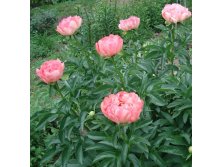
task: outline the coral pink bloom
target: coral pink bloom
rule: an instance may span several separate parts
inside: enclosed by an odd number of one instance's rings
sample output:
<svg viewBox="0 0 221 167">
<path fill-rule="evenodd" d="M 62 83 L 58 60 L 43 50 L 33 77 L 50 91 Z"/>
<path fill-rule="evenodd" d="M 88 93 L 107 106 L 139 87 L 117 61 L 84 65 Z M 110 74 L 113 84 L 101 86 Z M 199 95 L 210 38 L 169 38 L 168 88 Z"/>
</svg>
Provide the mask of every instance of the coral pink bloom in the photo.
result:
<svg viewBox="0 0 221 167">
<path fill-rule="evenodd" d="M 99 55 L 101 55 L 103 57 L 110 57 L 115 55 L 120 52 L 123 46 L 123 39 L 118 35 L 109 34 L 111 35 L 104 37 L 97 42 L 95 46 L 96 46 L 96 49 Z"/>
<path fill-rule="evenodd" d="M 170 23 L 174 23 L 181 22 L 190 17 L 191 16 L 191 12 L 188 10 L 189 9 L 184 7 L 179 4 L 173 3 L 175 4 L 169 4 L 165 5 L 164 9 L 162 11 L 162 16 L 164 19 Z"/>
<path fill-rule="evenodd" d="M 137 29 L 140 23 L 140 18 L 135 16 L 133 16 L 129 17 L 130 18 L 124 20 L 120 20 L 120 24 L 118 25 L 119 29 L 123 30 L 124 31 L 132 30 L 133 29 Z"/>
<path fill-rule="evenodd" d="M 68 36 L 74 34 L 75 31 L 81 26 L 82 22 L 82 18 L 79 16 L 70 16 L 66 18 L 65 18 L 60 21 L 58 26 L 57 27 L 56 31 L 60 33 L 61 35 Z"/>
<path fill-rule="evenodd" d="M 45 62 L 41 65 L 40 69 L 36 69 L 36 73 L 40 78 L 43 81 L 48 84 L 51 83 L 55 82 L 61 78 L 63 74 L 64 68 L 64 63 L 63 63 L 58 59 L 56 60 L 50 60 Z"/>
<path fill-rule="evenodd" d="M 112 121 L 118 124 L 121 123 L 129 123 L 134 122 L 138 120 L 144 104 L 143 100 L 141 100 L 137 94 L 133 92 L 129 93 L 124 91 L 122 91 L 115 94 L 110 94 L 109 96 L 105 97 L 101 104 L 101 110 L 106 117 Z"/>
</svg>

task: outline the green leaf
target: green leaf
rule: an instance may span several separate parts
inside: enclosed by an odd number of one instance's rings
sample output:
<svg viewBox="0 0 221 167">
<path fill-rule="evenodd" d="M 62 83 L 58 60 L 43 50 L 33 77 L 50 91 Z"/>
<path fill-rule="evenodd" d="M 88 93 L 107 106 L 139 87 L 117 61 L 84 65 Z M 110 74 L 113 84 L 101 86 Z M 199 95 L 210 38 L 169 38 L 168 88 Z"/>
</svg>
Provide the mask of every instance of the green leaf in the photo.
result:
<svg viewBox="0 0 221 167">
<path fill-rule="evenodd" d="M 141 63 L 143 64 L 139 63 L 141 64 L 137 64 L 138 67 L 145 71 L 149 73 L 151 72 L 151 69 L 148 69 L 150 68 L 145 65 L 147 64 Z"/>
<path fill-rule="evenodd" d="M 167 141 L 174 145 L 185 145 L 183 146 L 187 145 L 186 140 L 185 142 L 184 138 L 179 135 L 173 135 L 170 133 L 165 132 L 165 133 L 160 134 L 160 136 L 164 137 Z"/>
<path fill-rule="evenodd" d="M 161 86 L 161 89 L 164 90 L 168 90 L 175 91 L 177 89 L 177 85 L 173 84 L 165 84 Z"/>
<path fill-rule="evenodd" d="M 96 143 L 94 144 L 89 146 L 84 150 L 86 151 L 95 150 L 93 151 L 100 150 L 110 150 L 114 148 L 112 147 L 104 144 Z"/>
<path fill-rule="evenodd" d="M 169 113 L 165 112 L 161 112 L 162 116 L 168 120 L 170 122 L 168 123 L 174 124 L 174 121 L 172 117 Z"/>
<path fill-rule="evenodd" d="M 92 89 L 93 94 L 104 94 L 106 92 L 110 92 L 110 90 L 114 88 L 113 87 L 112 85 L 104 84 L 106 85 L 102 85 L 97 88 L 93 90 Z"/>
<path fill-rule="evenodd" d="M 142 143 L 148 146 L 150 146 L 151 145 L 149 141 L 147 141 L 149 140 L 145 138 L 140 136 L 136 136 L 134 139 L 136 143 Z M 147 151 L 148 151 L 148 149 L 144 150 Z"/>
<path fill-rule="evenodd" d="M 67 167 L 87 167 L 84 165 L 79 164 L 79 163 L 76 159 L 72 159 L 72 161 L 71 159 L 67 165 Z M 65 165 L 65 167 L 66 167 L 66 166 Z"/>
<path fill-rule="evenodd" d="M 54 89 L 54 85 L 51 85 L 50 83 L 49 88 L 49 96 L 51 97 L 55 95 L 56 94 L 56 90 Z"/>
<path fill-rule="evenodd" d="M 152 160 L 158 165 L 161 167 L 165 167 L 166 162 L 162 159 L 158 153 L 159 152 L 154 151 L 152 152 L 150 152 L 149 155 Z"/>
<path fill-rule="evenodd" d="M 74 122 L 73 118 L 69 117 L 71 116 L 67 116 L 63 118 L 61 122 L 60 127 L 62 129 L 66 128 L 66 127 Z"/>
<path fill-rule="evenodd" d="M 140 153 L 146 153 L 144 152 L 148 153 L 149 151 L 149 150 L 146 145 L 146 144 L 141 143 L 137 142 L 134 144 L 134 148 L 137 150 L 134 150 L 135 152 Z"/>
<path fill-rule="evenodd" d="M 110 159 L 110 160 L 105 159 L 100 163 L 100 167 L 110 167 L 112 162 L 112 165 L 114 163 L 114 159 Z"/>
<path fill-rule="evenodd" d="M 177 111 L 175 110 L 174 114 L 172 116 L 173 119 L 179 116 L 183 111 L 181 110 Z"/>
<path fill-rule="evenodd" d="M 158 29 L 164 31 L 168 31 L 168 28 L 165 26 L 161 24 L 156 26 L 154 26 Z"/>
<path fill-rule="evenodd" d="M 80 164 L 83 164 L 83 152 L 82 145 L 79 145 L 77 151 L 77 157 L 76 155 L 78 162 L 79 160 Z"/>
<path fill-rule="evenodd" d="M 139 121 L 137 122 L 135 127 L 134 130 L 140 129 L 145 127 L 151 124 L 153 121 L 152 121 L 142 120 L 144 121 Z"/>
<path fill-rule="evenodd" d="M 44 129 L 47 123 L 54 121 L 58 116 L 58 114 L 45 114 L 44 116 L 38 124 L 36 129 L 37 131 L 40 130 Z"/>
<path fill-rule="evenodd" d="M 178 99 L 174 101 L 167 106 L 168 108 L 172 108 L 180 105 L 183 104 L 183 100 L 182 99 Z"/>
<path fill-rule="evenodd" d="M 147 86 L 146 82 L 147 84 L 147 73 L 145 72 L 143 72 L 141 84 L 140 91 L 141 89 L 141 93 L 142 95 L 145 90 Z"/>
<path fill-rule="evenodd" d="M 44 155 L 40 163 L 43 164 L 50 161 L 60 150 L 57 150 L 56 147 L 52 147 L 54 148 L 48 150 Z"/>
<path fill-rule="evenodd" d="M 179 136 L 183 136 L 186 140 L 189 145 L 190 145 L 191 141 L 191 138 L 189 134 L 185 133 L 184 133 Z"/>
<path fill-rule="evenodd" d="M 182 156 L 184 159 L 186 154 L 185 152 L 182 148 L 181 150 L 178 146 L 163 146 L 158 150 L 161 152 L 162 152 L 175 155 Z"/>
<path fill-rule="evenodd" d="M 125 164 L 127 158 L 128 150 L 128 145 L 129 144 L 125 143 L 123 145 L 122 151 L 122 155 L 121 153 L 123 164 Z"/>
<path fill-rule="evenodd" d="M 159 95 L 153 94 L 148 94 L 148 95 L 150 98 L 151 102 L 158 106 L 165 106 L 167 104 L 165 100 L 161 97 Z"/>
<path fill-rule="evenodd" d="M 121 156 L 118 156 L 116 162 L 117 160 L 117 164 L 116 167 L 122 167 L 121 160 Z"/>
<path fill-rule="evenodd" d="M 188 103 L 190 104 L 185 104 L 178 108 L 178 112 L 180 110 L 184 110 L 190 108 L 192 108 L 192 103 Z"/>
<path fill-rule="evenodd" d="M 84 124 L 87 113 L 88 112 L 83 112 L 81 113 L 80 124 L 80 129 L 83 130 L 84 128 Z"/>
<path fill-rule="evenodd" d="M 66 146 L 62 153 L 62 157 L 61 160 L 62 158 L 62 163 L 63 165 L 67 164 L 69 159 L 71 155 L 71 150 L 72 152 L 71 146 Z"/>
<path fill-rule="evenodd" d="M 183 115 L 183 122 L 186 123 L 188 119 L 189 113 L 187 112 L 186 111 Z"/>
<path fill-rule="evenodd" d="M 115 156 L 115 152 L 107 151 L 102 153 L 101 153 L 96 156 L 96 157 L 93 161 L 93 163 L 95 163 L 103 159 L 107 159 L 107 158 L 111 159 L 115 159 L 116 157 Z"/>
<path fill-rule="evenodd" d="M 71 93 L 72 91 L 72 89 L 68 82 L 69 81 L 64 80 L 66 81 L 63 81 L 65 85 L 68 89 Z"/>
<path fill-rule="evenodd" d="M 129 154 L 128 157 L 131 162 L 132 162 L 133 166 L 134 167 L 141 167 L 140 161 L 138 159 L 135 154 Z"/>
<path fill-rule="evenodd" d="M 89 132 L 87 136 L 89 136 L 87 137 L 93 140 L 106 140 L 107 138 L 104 132 Z"/>
</svg>

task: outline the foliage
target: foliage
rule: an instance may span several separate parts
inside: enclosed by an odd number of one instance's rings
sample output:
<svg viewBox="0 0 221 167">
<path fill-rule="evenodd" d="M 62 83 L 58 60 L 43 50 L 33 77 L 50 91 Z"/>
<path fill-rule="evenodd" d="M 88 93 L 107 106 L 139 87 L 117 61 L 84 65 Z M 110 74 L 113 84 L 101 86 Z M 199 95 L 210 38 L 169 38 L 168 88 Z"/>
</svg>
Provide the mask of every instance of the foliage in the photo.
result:
<svg viewBox="0 0 221 167">
<path fill-rule="evenodd" d="M 31 7 L 35 7 L 43 5 L 54 4 L 56 4 L 61 2 L 70 1 L 68 0 L 31 0 Z"/>
<path fill-rule="evenodd" d="M 56 16 L 56 12 L 53 10 L 46 11 L 42 10 L 41 9 L 38 13 L 38 15 L 35 15 L 31 17 L 31 21 L 30 24 L 31 22 L 30 28 L 31 26 L 31 33 L 37 33 L 41 34 L 48 33 L 52 31 L 53 32 L 55 25 L 54 27 L 54 23 L 55 24 L 57 20 Z"/>
<path fill-rule="evenodd" d="M 45 97 L 45 102 L 50 101 L 48 105 L 40 108 L 32 108 L 36 111 L 31 114 L 31 160 L 32 166 L 52 166 L 107 167 L 138 167 L 146 166 L 150 167 L 163 166 L 191 166 L 191 154 L 187 150 L 192 144 L 192 97 L 191 30 L 191 21 L 182 24 L 178 24 L 174 32 L 174 40 L 172 40 L 172 25 L 165 26 L 161 19 L 152 19 L 158 14 L 144 12 L 148 7 L 144 6 L 144 1 L 140 2 L 139 7 L 129 8 L 122 10 L 120 5 L 115 9 L 114 3 L 110 4 L 97 3 L 97 8 L 88 9 L 89 5 L 76 12 L 82 15 L 85 21 L 79 31 L 71 39 L 57 35 L 57 39 L 53 37 L 55 42 L 50 50 L 55 50 L 54 45 L 60 46 L 58 53 L 51 52 L 55 58 L 60 58 L 65 64 L 65 71 L 62 79 L 57 82 L 58 86 L 53 85 L 40 84 L 45 94 L 34 99 L 35 100 Z M 127 125 L 118 125 L 110 121 L 101 113 L 100 106 L 102 99 L 109 94 L 116 93 L 122 90 L 129 92 L 136 92 L 144 101 L 144 108 L 138 121 Z M 122 52 L 112 58 L 104 59 L 97 54 L 94 47 L 95 42 L 103 36 L 111 33 L 121 34 L 124 41 L 124 46 Z M 141 24 L 138 30 L 131 31 L 123 35 L 117 28 L 118 21 L 128 14 L 126 11 L 133 11 L 141 17 Z M 161 32 L 159 36 L 149 39 L 151 33 L 145 30 L 152 26 L 155 31 Z M 36 38 L 40 40 L 53 35 L 37 34 Z M 156 12 L 162 4 L 157 4 Z M 96 112 L 94 115 L 88 114 L 92 111 Z M 34 89 L 33 94 L 38 90 Z M 155 0 L 150 6 L 155 4 Z M 40 46 L 41 41 L 36 46 Z"/>
<path fill-rule="evenodd" d="M 60 50 L 59 47 L 61 44 L 60 38 L 56 35 L 39 34 L 35 33 L 36 34 L 32 34 L 31 39 L 31 59 L 42 57 L 47 57 L 51 54 Z"/>
</svg>

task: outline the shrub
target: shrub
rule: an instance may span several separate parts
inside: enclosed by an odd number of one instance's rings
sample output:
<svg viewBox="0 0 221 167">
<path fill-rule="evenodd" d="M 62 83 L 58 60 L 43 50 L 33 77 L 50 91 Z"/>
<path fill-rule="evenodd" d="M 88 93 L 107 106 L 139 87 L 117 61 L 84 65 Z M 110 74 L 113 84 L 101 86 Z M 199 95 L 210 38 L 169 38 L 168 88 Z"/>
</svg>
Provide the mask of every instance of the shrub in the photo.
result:
<svg viewBox="0 0 221 167">
<path fill-rule="evenodd" d="M 187 43 L 176 46 L 175 53 L 180 55 L 180 66 L 175 66 L 167 62 L 171 60 L 164 56 L 169 55 L 171 43 L 169 38 L 166 35 L 161 42 L 156 44 L 144 47 L 138 42 L 124 48 L 123 53 L 110 59 L 105 60 L 99 57 L 94 50 L 91 53 L 89 50 L 74 56 L 70 56 L 65 62 L 66 73 L 67 77 L 58 83 L 59 88 L 52 85 L 49 88 L 55 91 L 59 89 L 64 96 L 53 108 L 36 113 L 32 119 L 38 120 L 37 130 L 43 130 L 48 124 L 53 124 L 57 131 L 53 135 L 53 142 L 46 144 L 47 151 L 41 161 L 45 165 L 53 164 L 53 166 L 71 165 L 96 166 L 157 166 L 190 166 L 191 159 L 185 160 L 189 157 L 188 148 L 191 144 L 191 67 L 190 58 L 186 49 Z M 145 105 L 139 121 L 125 125 L 117 125 L 104 117 L 100 110 L 100 105 L 103 98 L 110 93 L 116 93 L 122 90 L 130 92 L 136 92 L 144 101 Z M 176 40 L 183 40 L 187 41 L 187 36 L 179 35 Z M 90 111 L 94 111 L 95 115 L 89 115 Z M 168 27 L 160 27 L 166 29 Z"/>
</svg>

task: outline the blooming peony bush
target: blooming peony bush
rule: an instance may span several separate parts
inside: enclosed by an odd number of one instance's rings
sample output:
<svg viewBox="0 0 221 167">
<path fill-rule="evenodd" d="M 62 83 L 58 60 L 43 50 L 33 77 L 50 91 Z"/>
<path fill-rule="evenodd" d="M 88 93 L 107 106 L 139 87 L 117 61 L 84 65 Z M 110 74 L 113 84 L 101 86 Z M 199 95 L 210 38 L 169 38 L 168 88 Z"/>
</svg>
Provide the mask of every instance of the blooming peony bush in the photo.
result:
<svg viewBox="0 0 221 167">
<path fill-rule="evenodd" d="M 38 166 L 73 166 L 98 167 L 109 166 L 124 167 L 135 166 L 139 167 L 146 166 L 152 167 L 159 166 L 191 166 L 191 159 L 192 151 L 189 151 L 192 146 L 191 136 L 192 130 L 192 120 L 191 111 L 192 107 L 191 52 L 189 45 L 191 41 L 191 32 L 187 24 L 178 24 L 180 18 L 168 25 L 157 26 L 162 30 L 162 37 L 157 38 L 153 41 L 128 41 L 119 35 L 111 34 L 102 38 L 91 47 L 80 40 L 80 35 L 74 39 L 70 38 L 65 46 L 68 51 L 62 63 L 59 59 L 46 61 L 36 72 L 40 80 L 48 84 L 51 101 L 55 101 L 53 107 L 41 110 L 32 115 L 32 121 L 38 122 L 35 131 L 49 134 L 45 140 L 46 151 Z M 81 25 L 82 21 L 76 22 L 69 18 L 58 24 L 64 35 L 72 35 Z M 119 28 L 125 31 L 132 29 L 137 29 L 140 23 L 138 18 L 130 17 L 128 21 L 121 21 Z M 183 8 L 178 7 L 175 12 L 183 14 Z"/>
</svg>

